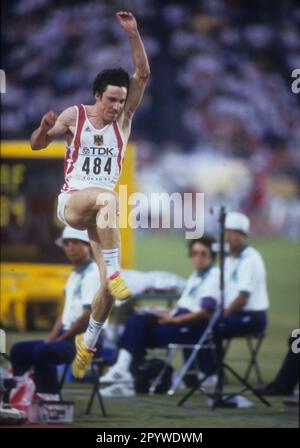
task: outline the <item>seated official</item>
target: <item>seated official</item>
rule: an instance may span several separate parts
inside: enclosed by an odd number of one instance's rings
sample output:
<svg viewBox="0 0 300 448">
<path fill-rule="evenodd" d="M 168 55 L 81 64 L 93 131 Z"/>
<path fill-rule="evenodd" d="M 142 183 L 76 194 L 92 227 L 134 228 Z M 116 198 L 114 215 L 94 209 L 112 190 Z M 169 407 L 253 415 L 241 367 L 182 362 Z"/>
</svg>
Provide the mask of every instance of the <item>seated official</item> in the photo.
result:
<svg viewBox="0 0 300 448">
<path fill-rule="evenodd" d="M 143 362 L 147 348 L 165 347 L 170 343 L 196 343 L 206 327 L 212 314 L 219 304 L 219 269 L 214 265 L 215 255 L 212 247 L 215 240 L 209 236 L 205 237 L 189 241 L 189 254 L 194 269 L 180 298 L 177 303 L 177 307 L 171 311 L 159 312 L 144 315 L 138 314 L 129 317 L 126 323 L 125 330 L 120 339 L 119 344 L 120 349 L 116 363 L 100 379 L 100 383 L 118 383 L 100 390 L 104 396 L 127 396 L 134 395 L 133 378 L 131 371 Z"/>
<path fill-rule="evenodd" d="M 286 396 L 293 395 L 294 391 L 296 387 L 299 382 L 299 362 L 300 358 L 299 343 L 295 339 L 295 337 L 290 337 L 288 341 L 288 350 L 280 367 L 273 381 L 261 388 L 256 391 L 264 395 L 275 396 Z M 299 391 L 298 393 L 298 407 L 299 405 Z"/>
<path fill-rule="evenodd" d="M 89 239 L 86 231 L 79 231 L 67 226 L 63 232 L 62 237 L 55 242 L 63 249 L 66 256 L 73 266 L 73 270 L 69 276 L 65 288 L 65 301 L 62 315 L 58 317 L 48 338 L 44 340 L 27 341 L 15 343 L 11 350 L 10 357 L 14 376 L 18 381 L 22 381 L 22 377 L 28 370 L 33 369 L 33 377 L 37 393 L 41 398 L 51 400 L 59 399 L 59 384 L 57 376 L 56 366 L 65 363 L 71 363 L 76 353 L 74 340 L 76 335 L 85 331 L 88 324 L 91 311 L 91 305 L 94 295 L 99 288 L 99 275 L 97 266 L 91 257 Z"/>
<path fill-rule="evenodd" d="M 225 260 L 225 309 L 223 319 L 216 324 L 214 331 L 216 338 L 225 337 L 243 336 L 249 334 L 262 332 L 266 329 L 267 323 L 267 310 L 269 306 L 269 302 L 266 284 L 266 275 L 264 262 L 262 257 L 258 251 L 247 243 L 250 227 L 250 222 L 247 216 L 237 212 L 232 212 L 227 214 L 225 221 L 225 240 L 229 246 L 229 253 Z"/>
</svg>

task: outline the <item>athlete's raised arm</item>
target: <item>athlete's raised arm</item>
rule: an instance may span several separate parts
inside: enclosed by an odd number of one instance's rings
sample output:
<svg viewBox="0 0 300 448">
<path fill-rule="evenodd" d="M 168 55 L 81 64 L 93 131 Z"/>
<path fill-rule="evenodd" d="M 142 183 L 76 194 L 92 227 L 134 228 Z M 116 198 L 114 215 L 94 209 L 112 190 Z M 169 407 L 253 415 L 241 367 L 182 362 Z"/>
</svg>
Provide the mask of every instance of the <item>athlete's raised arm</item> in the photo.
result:
<svg viewBox="0 0 300 448">
<path fill-rule="evenodd" d="M 128 35 L 129 42 L 131 46 L 133 60 L 135 71 L 130 81 L 129 90 L 124 109 L 123 120 L 121 124 L 124 132 L 130 127 L 132 117 L 135 111 L 141 102 L 147 81 L 150 75 L 150 68 L 146 52 L 140 35 L 138 29 L 136 20 L 132 13 L 124 11 L 120 11 L 115 15 L 120 25 L 124 28 Z"/>
<path fill-rule="evenodd" d="M 42 118 L 40 125 L 32 134 L 30 141 L 31 146 L 32 150 L 39 150 L 47 147 L 52 141 L 61 136 L 65 134 L 69 131 L 72 132 L 72 128 L 75 127 L 76 119 L 76 112 L 75 107 L 70 107 L 66 109 L 58 116 L 52 111 L 47 112 Z"/>
</svg>

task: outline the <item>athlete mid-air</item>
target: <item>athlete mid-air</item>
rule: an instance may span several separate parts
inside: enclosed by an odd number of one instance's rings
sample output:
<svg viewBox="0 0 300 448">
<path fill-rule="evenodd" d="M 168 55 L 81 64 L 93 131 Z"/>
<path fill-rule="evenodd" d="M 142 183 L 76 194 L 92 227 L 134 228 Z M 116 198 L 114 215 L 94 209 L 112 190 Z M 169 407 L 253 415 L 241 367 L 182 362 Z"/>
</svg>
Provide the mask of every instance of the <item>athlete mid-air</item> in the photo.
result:
<svg viewBox="0 0 300 448">
<path fill-rule="evenodd" d="M 83 377 L 92 360 L 94 349 L 103 325 L 109 314 L 115 299 L 128 299 L 131 293 L 120 273 L 120 239 L 118 225 L 118 216 L 117 196 L 114 190 L 120 175 L 126 147 L 130 134 L 133 115 L 141 101 L 150 72 L 148 59 L 138 29 L 136 20 L 131 12 L 121 11 L 116 14 L 116 19 L 127 33 L 132 52 L 135 71 L 132 77 L 123 69 L 108 69 L 99 73 L 93 82 L 93 92 L 96 102 L 92 105 L 78 105 L 67 108 L 58 116 L 51 110 L 43 116 L 39 128 L 34 131 L 31 137 L 31 146 L 34 151 L 45 148 L 55 139 L 65 134 L 67 143 L 64 166 L 65 174 L 65 181 L 58 199 L 58 217 L 65 224 L 80 230 L 87 229 L 94 258 L 98 266 L 100 275 L 100 288 L 94 297 L 89 325 L 84 335 L 77 336 L 76 341 L 77 354 L 73 364 L 73 372 L 76 377 Z M 105 225 L 105 216 L 110 216 L 109 223 Z"/>
</svg>

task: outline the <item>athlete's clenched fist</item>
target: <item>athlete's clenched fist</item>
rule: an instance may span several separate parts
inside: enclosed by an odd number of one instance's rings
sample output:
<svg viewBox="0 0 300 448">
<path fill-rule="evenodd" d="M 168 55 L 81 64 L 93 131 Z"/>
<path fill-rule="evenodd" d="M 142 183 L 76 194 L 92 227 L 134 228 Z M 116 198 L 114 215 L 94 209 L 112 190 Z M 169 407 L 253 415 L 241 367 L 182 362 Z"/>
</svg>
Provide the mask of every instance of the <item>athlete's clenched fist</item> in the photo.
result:
<svg viewBox="0 0 300 448">
<path fill-rule="evenodd" d="M 57 115 L 55 112 L 51 111 L 50 111 L 46 113 L 42 118 L 40 126 L 44 131 L 47 131 L 54 127 L 55 123 L 57 119 Z"/>
</svg>

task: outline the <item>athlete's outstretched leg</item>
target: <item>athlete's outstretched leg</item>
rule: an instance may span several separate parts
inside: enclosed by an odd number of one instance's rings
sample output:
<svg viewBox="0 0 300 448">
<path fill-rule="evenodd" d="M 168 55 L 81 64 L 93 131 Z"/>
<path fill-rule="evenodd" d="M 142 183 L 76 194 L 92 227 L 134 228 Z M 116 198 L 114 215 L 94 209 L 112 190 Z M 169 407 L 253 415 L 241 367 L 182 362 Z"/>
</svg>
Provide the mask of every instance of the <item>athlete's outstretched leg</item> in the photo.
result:
<svg viewBox="0 0 300 448">
<path fill-rule="evenodd" d="M 96 345 L 105 322 L 109 316 L 111 310 L 115 300 L 107 288 L 106 271 L 101 251 L 101 246 L 96 226 L 87 229 L 94 258 L 98 266 L 100 279 L 100 287 L 94 297 L 92 304 L 92 309 L 87 330 L 83 335 L 77 335 L 75 340 L 76 344 L 76 356 L 72 366 L 72 371 L 75 377 L 82 378 L 89 368 L 92 361 Z"/>
</svg>

